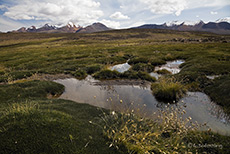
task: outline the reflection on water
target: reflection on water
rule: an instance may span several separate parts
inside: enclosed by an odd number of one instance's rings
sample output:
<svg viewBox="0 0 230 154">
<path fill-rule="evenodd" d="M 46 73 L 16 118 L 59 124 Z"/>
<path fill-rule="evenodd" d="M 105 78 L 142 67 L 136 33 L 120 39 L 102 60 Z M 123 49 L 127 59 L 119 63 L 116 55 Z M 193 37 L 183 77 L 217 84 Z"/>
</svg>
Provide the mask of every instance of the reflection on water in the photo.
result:
<svg viewBox="0 0 230 154">
<path fill-rule="evenodd" d="M 151 76 L 156 78 L 157 81 L 161 76 L 161 75 L 155 72 L 151 72 L 150 75 Z"/>
<path fill-rule="evenodd" d="M 208 79 L 213 80 L 216 78 L 220 77 L 220 75 L 209 75 L 211 76 L 206 76 Z"/>
<path fill-rule="evenodd" d="M 130 66 L 127 62 L 123 64 L 119 64 L 114 66 L 109 69 L 114 70 L 115 70 L 121 73 L 125 73 L 124 72 L 129 70 L 131 66 L 131 64 Z"/>
<path fill-rule="evenodd" d="M 173 60 L 175 61 L 170 61 L 166 62 L 166 64 L 164 65 L 155 67 L 155 71 L 154 69 L 155 72 L 151 72 L 150 75 L 150 76 L 154 77 L 158 80 L 162 75 L 161 75 L 157 73 L 156 72 L 156 71 L 165 69 L 172 73 L 172 74 L 176 74 L 180 72 L 181 70 L 179 67 L 179 66 L 186 61 L 182 60 Z"/>
<path fill-rule="evenodd" d="M 176 60 L 174 61 L 168 61 L 166 64 L 159 67 L 156 67 L 155 70 L 156 71 L 160 70 L 165 69 L 172 73 L 172 74 L 176 74 L 180 72 L 181 69 L 179 67 L 181 64 L 185 62 L 186 61 L 180 60 Z"/>
<path fill-rule="evenodd" d="M 93 79 L 93 78 L 89 76 L 84 80 L 78 80 L 73 78 L 56 80 L 54 81 L 61 84 L 65 85 L 65 92 L 59 98 L 75 101 L 81 103 L 85 103 L 93 105 L 99 107 L 115 110 L 123 111 L 132 109 L 137 112 L 138 109 L 140 109 L 139 113 L 148 116 L 160 109 L 161 110 L 165 108 L 165 104 L 158 102 L 152 94 L 150 89 L 150 85 L 146 85 L 130 84 L 131 83 L 129 80 L 129 84 L 121 85 L 117 85 L 107 84 L 102 84 L 102 82 Z M 185 117 L 191 116 L 193 120 L 201 124 L 206 122 L 208 127 L 210 127 L 214 131 L 218 132 L 224 135 L 230 135 L 230 126 L 228 121 L 228 117 L 224 114 L 221 108 L 217 105 L 211 102 L 208 96 L 203 93 L 199 92 L 189 92 L 185 97 L 181 99 L 178 103 L 185 102 L 186 107 L 185 108 L 186 113 Z M 176 104 L 172 106 L 177 106 Z"/>
</svg>

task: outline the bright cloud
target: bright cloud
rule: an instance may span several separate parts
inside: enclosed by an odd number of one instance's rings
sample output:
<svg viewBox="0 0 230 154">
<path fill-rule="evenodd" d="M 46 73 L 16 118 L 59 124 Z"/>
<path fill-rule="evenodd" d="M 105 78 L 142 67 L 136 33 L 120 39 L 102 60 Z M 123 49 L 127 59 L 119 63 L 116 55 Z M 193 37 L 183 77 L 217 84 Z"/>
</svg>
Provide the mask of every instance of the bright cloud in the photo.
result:
<svg viewBox="0 0 230 154">
<path fill-rule="evenodd" d="M 126 28 L 132 26 L 140 25 L 145 23 L 148 24 L 155 23 L 159 24 L 170 21 L 177 20 L 194 20 L 201 19 L 205 21 L 214 21 L 217 19 L 229 16 L 230 0 L 164 0 L 15 0 L 0 0 L 0 17 L 2 17 L 0 24 L 0 31 L 6 30 L 12 30 L 12 26 L 16 25 L 20 24 L 24 26 L 30 25 L 41 26 L 47 23 L 58 25 L 65 25 L 70 21 L 77 25 L 86 26 L 95 22 L 101 22 L 109 27 L 116 28 Z"/>
<path fill-rule="evenodd" d="M 130 19 L 128 16 L 124 15 L 120 12 L 116 12 L 111 15 L 110 16 L 111 19 L 123 20 Z"/>
<path fill-rule="evenodd" d="M 211 11 L 210 14 L 215 15 L 219 14 L 218 13 L 218 12 Z"/>
<path fill-rule="evenodd" d="M 149 9 L 150 9 L 152 13 L 159 14 L 173 14 L 173 13 L 177 16 L 179 16 L 183 10 L 187 7 L 187 3 L 186 0 L 139 0 L 142 2 L 146 4 L 148 8 Z"/>
<path fill-rule="evenodd" d="M 96 21 L 96 20 L 102 16 L 103 16 L 103 11 L 100 10 L 100 3 L 92 0 L 83 0 L 85 1 L 79 0 L 61 0 L 57 1 L 53 0 L 42 0 L 44 1 L 30 0 L 26 1 L 24 0 L 23 3 L 18 3 L 18 4 L 11 7 L 8 7 L 6 13 L 5 11 L 4 16 L 6 16 L 12 19 L 19 20 L 41 20 L 50 21 L 54 23 L 66 23 L 71 20 L 72 21 L 82 25 L 89 24 Z"/>
<path fill-rule="evenodd" d="M 0 31 L 6 31 L 14 29 L 18 29 L 19 27 L 26 26 L 20 23 L 21 22 L 12 21 L 11 19 L 7 19 L 1 16 L 0 17 L 0 24 L 1 22 L 0 27 Z"/>
<path fill-rule="evenodd" d="M 101 21 L 100 22 L 111 28 L 120 28 L 120 23 L 116 21 L 108 20 L 104 19 Z"/>
</svg>

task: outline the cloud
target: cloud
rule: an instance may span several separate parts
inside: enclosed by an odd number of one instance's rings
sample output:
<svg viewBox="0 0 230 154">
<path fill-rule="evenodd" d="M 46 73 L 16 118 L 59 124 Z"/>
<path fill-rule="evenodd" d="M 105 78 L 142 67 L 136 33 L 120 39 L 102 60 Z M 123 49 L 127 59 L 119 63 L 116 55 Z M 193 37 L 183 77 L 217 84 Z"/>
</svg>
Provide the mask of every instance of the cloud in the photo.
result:
<svg viewBox="0 0 230 154">
<path fill-rule="evenodd" d="M 177 16 L 179 16 L 183 10 L 187 8 L 187 4 L 186 0 L 138 0 L 141 1 L 143 3 L 145 3 L 147 8 L 151 10 L 152 13 L 157 14 L 173 14 L 173 13 Z"/>
<path fill-rule="evenodd" d="M 5 32 L 9 31 L 13 29 L 17 29 L 23 26 L 24 26 L 24 25 L 18 22 L 14 21 L 10 19 L 5 18 L 1 16 L 0 17 L 0 21 L 1 25 L 0 23 L 1 27 L 0 25 L 0 31 Z"/>
<path fill-rule="evenodd" d="M 38 20 L 51 21 L 52 23 L 61 24 L 65 24 L 69 21 L 71 21 L 77 24 L 84 25 L 97 21 L 97 19 L 103 16 L 103 12 L 100 8 L 100 3 L 92 0 L 83 0 L 85 1 L 79 0 L 57 0 L 59 1 L 51 0 L 45 0 L 41 1 L 33 0 L 21 0 L 20 2 L 13 6 L 7 8 L 7 10 L 4 14 L 4 16 L 6 16 L 12 19 L 17 20 Z"/>
<path fill-rule="evenodd" d="M 100 21 L 98 21 L 106 25 L 108 27 L 113 28 L 117 29 L 115 28 L 120 28 L 120 23 L 116 21 L 108 20 L 104 19 Z"/>
<path fill-rule="evenodd" d="M 210 14 L 213 15 L 217 15 L 219 13 L 217 12 L 211 11 Z"/>
<path fill-rule="evenodd" d="M 122 14 L 121 12 L 116 12 L 111 15 L 110 16 L 111 19 L 124 20 L 129 19 L 131 18 L 127 16 Z"/>
</svg>

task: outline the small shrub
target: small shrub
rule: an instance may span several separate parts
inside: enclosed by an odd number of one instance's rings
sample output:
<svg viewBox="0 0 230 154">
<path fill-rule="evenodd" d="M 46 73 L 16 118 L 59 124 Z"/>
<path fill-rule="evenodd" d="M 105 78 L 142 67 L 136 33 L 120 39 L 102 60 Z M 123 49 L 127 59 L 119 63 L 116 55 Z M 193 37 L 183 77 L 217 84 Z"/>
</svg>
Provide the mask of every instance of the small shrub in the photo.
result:
<svg viewBox="0 0 230 154">
<path fill-rule="evenodd" d="M 157 99 L 160 101 L 166 102 L 170 102 L 170 103 L 178 101 L 186 92 L 187 91 L 185 87 L 180 83 L 172 80 L 173 79 L 169 79 L 161 78 L 158 83 L 153 83 L 151 87 L 152 91 L 156 98 Z"/>
</svg>

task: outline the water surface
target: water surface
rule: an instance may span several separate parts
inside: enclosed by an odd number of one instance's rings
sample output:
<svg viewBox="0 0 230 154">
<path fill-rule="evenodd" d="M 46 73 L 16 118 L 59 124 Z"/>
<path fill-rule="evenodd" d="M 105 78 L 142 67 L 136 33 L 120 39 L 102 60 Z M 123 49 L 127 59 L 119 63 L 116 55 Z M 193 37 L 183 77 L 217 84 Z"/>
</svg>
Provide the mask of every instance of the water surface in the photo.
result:
<svg viewBox="0 0 230 154">
<path fill-rule="evenodd" d="M 131 67 L 132 66 L 127 63 L 129 62 L 127 62 L 123 64 L 120 64 L 113 66 L 109 69 L 113 70 L 111 71 L 115 70 L 121 73 L 125 73 L 124 72 L 129 70 Z"/>
<path fill-rule="evenodd" d="M 172 74 L 176 74 L 180 72 L 181 70 L 179 67 L 179 66 L 186 61 L 182 60 L 175 60 L 173 61 L 169 61 L 165 63 L 167 64 L 164 65 L 155 67 L 155 71 L 156 71 L 160 70 L 165 69 L 172 73 Z"/>
<path fill-rule="evenodd" d="M 152 115 L 152 113 L 165 108 L 165 104 L 157 101 L 153 95 L 150 89 L 150 84 L 144 84 L 141 82 L 126 80 L 121 81 L 117 80 L 115 82 L 111 81 L 107 81 L 101 82 L 92 78 L 93 77 L 89 76 L 84 80 L 78 80 L 73 78 L 56 80 L 54 81 L 61 84 L 65 85 L 65 92 L 59 98 L 70 100 L 81 103 L 85 103 L 90 104 L 94 106 L 101 107 L 109 109 L 121 111 L 128 110 L 133 110 L 146 116 Z M 207 123 L 207 127 L 211 128 L 214 131 L 226 135 L 226 134 L 230 135 L 230 128 L 228 116 L 224 115 L 222 108 L 211 101 L 208 96 L 203 93 L 199 92 L 188 92 L 188 94 L 178 102 L 179 104 L 183 101 L 186 107 L 183 109 L 187 112 L 184 117 L 192 117 L 193 121 L 196 121 L 201 124 Z"/>
</svg>

